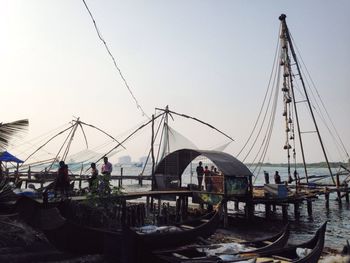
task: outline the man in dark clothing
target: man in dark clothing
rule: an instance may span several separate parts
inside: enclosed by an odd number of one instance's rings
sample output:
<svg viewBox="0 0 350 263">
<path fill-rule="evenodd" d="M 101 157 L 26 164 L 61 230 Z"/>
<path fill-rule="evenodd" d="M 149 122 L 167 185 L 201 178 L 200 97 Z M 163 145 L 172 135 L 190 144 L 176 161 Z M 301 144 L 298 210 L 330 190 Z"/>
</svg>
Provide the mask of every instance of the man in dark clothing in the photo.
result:
<svg viewBox="0 0 350 263">
<path fill-rule="evenodd" d="M 198 181 L 198 186 L 199 190 L 202 190 L 202 184 L 204 172 L 204 170 L 202 166 L 202 162 L 200 161 L 198 166 L 197 166 L 196 170 Z"/>
<path fill-rule="evenodd" d="M 55 184 L 55 193 L 58 189 L 61 193 L 61 196 L 65 195 L 68 196 L 69 186 L 69 185 L 68 166 L 66 165 L 64 161 L 60 161 L 59 163 L 59 167 Z"/>
</svg>

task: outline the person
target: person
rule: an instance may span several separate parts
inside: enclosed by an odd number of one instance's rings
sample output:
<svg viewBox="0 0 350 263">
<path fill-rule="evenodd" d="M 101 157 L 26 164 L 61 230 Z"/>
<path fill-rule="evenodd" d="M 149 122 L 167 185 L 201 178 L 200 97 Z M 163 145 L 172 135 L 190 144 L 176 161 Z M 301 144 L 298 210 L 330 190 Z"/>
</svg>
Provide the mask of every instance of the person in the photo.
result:
<svg viewBox="0 0 350 263">
<path fill-rule="evenodd" d="M 204 177 L 206 187 L 206 191 L 210 192 L 211 190 L 211 180 L 210 175 L 211 177 L 211 172 L 208 168 L 208 166 L 205 166 L 204 173 L 205 179 Z"/>
<path fill-rule="evenodd" d="M 281 184 L 282 182 L 281 183 L 281 178 L 278 171 L 276 171 L 274 176 L 275 184 Z"/>
<path fill-rule="evenodd" d="M 198 182 L 198 189 L 201 190 L 202 190 L 202 183 L 203 179 L 204 171 L 201 160 L 199 163 L 199 164 L 196 169 L 197 176 Z"/>
<path fill-rule="evenodd" d="M 101 172 L 104 176 L 101 181 L 100 186 L 100 191 L 105 192 L 106 192 L 110 193 L 111 191 L 109 183 L 111 173 L 113 168 L 112 169 L 112 164 L 108 161 L 108 157 L 105 156 L 103 159 L 104 162 L 101 168 Z"/>
<path fill-rule="evenodd" d="M 291 184 L 293 181 L 293 179 L 290 173 L 288 176 L 288 184 Z"/>
<path fill-rule="evenodd" d="M 55 183 L 55 195 L 57 191 L 59 191 L 61 192 L 61 196 L 66 195 L 64 196 L 68 196 L 69 186 L 69 185 L 68 166 L 66 165 L 64 161 L 60 161 L 59 164 L 59 168 L 57 172 L 57 175 Z"/>
<path fill-rule="evenodd" d="M 98 175 L 98 171 L 96 167 L 96 164 L 95 163 L 91 163 L 91 176 L 88 180 L 89 185 L 89 189 L 92 190 L 94 183 L 95 182 L 96 182 Z"/>
<path fill-rule="evenodd" d="M 108 163 L 108 157 L 105 156 L 103 159 L 104 163 L 101 168 L 101 173 L 104 175 L 111 175 L 112 170 L 113 168 L 112 169 L 112 165 L 109 161 Z"/>
<path fill-rule="evenodd" d="M 264 171 L 265 184 L 269 184 L 269 173 L 266 171 Z"/>
</svg>

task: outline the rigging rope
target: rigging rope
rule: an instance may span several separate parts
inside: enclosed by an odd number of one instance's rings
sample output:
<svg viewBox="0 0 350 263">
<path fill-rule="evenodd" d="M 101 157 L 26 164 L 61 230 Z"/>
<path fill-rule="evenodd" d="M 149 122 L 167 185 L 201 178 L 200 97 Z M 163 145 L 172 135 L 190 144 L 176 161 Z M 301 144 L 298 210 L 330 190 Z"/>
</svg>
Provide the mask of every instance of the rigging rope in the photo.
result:
<svg viewBox="0 0 350 263">
<path fill-rule="evenodd" d="M 116 60 L 110 50 L 100 31 L 92 14 L 88 6 L 85 1 L 86 0 L 82 0 L 92 20 L 96 31 L 99 38 L 102 42 L 106 49 L 113 62 L 114 65 L 123 81 L 128 91 L 132 97 L 137 107 L 141 112 L 143 116 L 145 116 L 149 119 L 150 119 L 148 115 L 146 114 L 136 98 L 132 91 L 121 70 L 117 64 Z"/>
<path fill-rule="evenodd" d="M 347 157 L 349 158 L 349 154 L 338 132 L 331 117 L 330 116 L 320 95 L 312 78 L 303 60 L 300 52 L 291 34 L 291 38 L 296 48 L 296 50 L 305 69 L 307 74 L 303 74 L 309 78 L 312 85 L 308 85 L 311 87 L 313 87 L 321 104 L 323 109 L 326 114 L 339 141 L 335 140 L 338 143 L 340 143 Z M 327 125 L 328 130 L 329 129 L 327 123 L 324 124 Z M 331 135 L 333 134 L 330 131 Z"/>
<path fill-rule="evenodd" d="M 275 72 L 274 69 L 276 63 L 278 51 L 279 49 L 279 34 L 277 40 L 277 41 L 274 58 L 273 61 L 272 69 L 270 75 L 269 81 L 267 87 L 264 97 L 263 102 L 253 128 L 249 136 L 244 145 L 236 156 L 236 158 L 238 158 L 249 142 L 255 130 L 259 120 L 264 107 L 268 92 L 269 92 L 271 82 L 273 73 Z"/>
</svg>

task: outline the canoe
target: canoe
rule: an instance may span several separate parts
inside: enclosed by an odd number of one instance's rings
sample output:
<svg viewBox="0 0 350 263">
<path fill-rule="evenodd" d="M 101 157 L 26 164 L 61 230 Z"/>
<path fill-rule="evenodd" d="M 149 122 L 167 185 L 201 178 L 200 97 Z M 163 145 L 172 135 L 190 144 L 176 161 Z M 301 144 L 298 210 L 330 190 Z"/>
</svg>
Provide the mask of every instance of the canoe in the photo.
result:
<svg viewBox="0 0 350 263">
<path fill-rule="evenodd" d="M 324 242 L 327 222 L 325 222 L 316 232 L 313 238 L 306 242 L 301 244 L 295 245 L 285 248 L 279 250 L 277 249 L 264 252 L 258 254 L 256 258 L 256 262 L 265 262 L 272 259 L 278 260 L 282 263 L 283 262 L 306 263 L 317 263 L 322 253 L 324 246 Z M 303 257 L 298 257 L 297 249 L 308 249 L 308 253 Z"/>
<path fill-rule="evenodd" d="M 287 245 L 290 233 L 289 228 L 289 224 L 287 224 L 280 232 L 266 239 L 257 240 L 253 241 L 243 242 L 239 243 L 247 246 L 252 247 L 254 248 L 243 252 L 238 252 L 238 254 L 251 253 L 260 253 L 274 249 L 278 249 L 283 248 Z"/>
<path fill-rule="evenodd" d="M 234 254 L 255 253 L 260 253 L 265 251 L 269 251 L 273 249 L 281 248 L 285 247 L 288 241 L 290 232 L 289 229 L 289 224 L 286 224 L 281 231 L 274 235 L 263 239 L 257 239 L 253 241 L 239 242 L 238 244 L 246 246 L 252 248 L 243 252 L 238 252 Z M 193 257 L 200 256 L 204 256 L 206 253 L 198 253 L 198 250 L 205 249 L 215 249 L 221 246 L 216 244 L 203 245 L 199 245 L 195 244 L 195 245 L 182 246 L 177 248 L 167 249 L 161 249 L 153 251 L 153 254 L 158 255 L 165 255 L 175 253 L 187 254 L 187 256 Z"/>
<path fill-rule="evenodd" d="M 220 218 L 223 205 L 219 204 L 218 208 L 204 216 L 200 217 L 196 219 L 172 226 L 173 231 L 167 231 L 147 233 L 140 233 L 134 228 L 126 228 L 125 242 L 129 245 L 126 246 L 131 250 L 127 254 L 132 256 L 129 262 L 142 262 L 143 257 L 150 256 L 151 251 L 157 249 L 174 247 L 191 243 L 200 238 L 206 238 L 215 232 L 220 222 Z"/>
<path fill-rule="evenodd" d="M 68 252 L 78 254 L 112 254 L 120 254 L 120 252 L 122 241 L 122 231 L 109 231 L 96 228 L 87 227 L 82 225 L 76 224 L 73 222 L 62 217 L 58 209 L 57 207 L 41 210 L 41 229 L 47 238 L 57 249 Z"/>
<path fill-rule="evenodd" d="M 238 255 L 233 253 L 232 258 L 228 259 L 228 262 L 245 262 L 268 263 L 276 262 L 283 263 L 287 262 L 302 263 L 317 263 L 322 253 L 324 242 L 326 227 L 326 223 L 324 223 L 316 232 L 312 239 L 306 242 L 288 247 L 282 248 L 276 248 L 266 249 L 257 253 L 251 252 L 241 253 Z M 220 262 L 225 262 L 218 256 L 214 256 L 206 257 L 204 252 L 200 252 L 188 249 L 188 250 L 175 250 L 169 251 L 171 250 L 162 253 L 154 254 L 156 258 L 155 262 L 166 262 L 177 263 L 184 262 L 200 263 L 205 262 L 209 263 Z M 308 254 L 300 258 L 297 253 L 297 249 L 309 249 Z"/>
</svg>

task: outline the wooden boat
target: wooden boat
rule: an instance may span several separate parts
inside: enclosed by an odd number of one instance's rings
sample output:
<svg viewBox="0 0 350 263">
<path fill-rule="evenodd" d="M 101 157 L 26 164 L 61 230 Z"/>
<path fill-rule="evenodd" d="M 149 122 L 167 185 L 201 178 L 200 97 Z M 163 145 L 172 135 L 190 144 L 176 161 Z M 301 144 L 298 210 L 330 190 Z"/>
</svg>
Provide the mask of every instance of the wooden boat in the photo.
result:
<svg viewBox="0 0 350 263">
<path fill-rule="evenodd" d="M 146 255 L 149 256 L 150 252 L 156 249 L 174 247 L 180 245 L 188 244 L 193 242 L 200 237 L 204 238 L 209 236 L 215 232 L 220 222 L 220 218 L 222 207 L 220 203 L 217 209 L 197 219 L 173 226 L 177 229 L 173 231 L 146 233 L 137 232 L 136 229 L 128 228 L 126 230 L 126 235 L 128 246 L 130 250 L 128 254 L 133 255 L 132 262 L 142 262 L 142 257 Z"/>
<path fill-rule="evenodd" d="M 265 249 L 259 253 L 249 252 L 243 252 L 238 255 L 236 254 L 227 262 L 256 262 L 262 263 L 267 262 L 271 263 L 276 262 L 283 263 L 283 262 L 306 263 L 317 263 L 321 255 L 323 249 L 326 227 L 326 223 L 324 223 L 316 232 L 312 239 L 304 243 L 284 248 L 277 248 Z M 155 262 L 170 262 L 174 263 L 185 262 L 213 262 L 226 262 L 217 256 L 206 257 L 204 252 L 200 252 L 187 249 L 188 250 L 175 250 L 167 250 L 166 252 L 155 254 L 156 258 Z M 304 249 L 310 249 L 309 253 L 305 257 L 299 258 L 297 252 L 297 248 Z"/>
<path fill-rule="evenodd" d="M 57 248 L 63 251 L 80 254 L 119 254 L 122 247 L 122 230 L 113 232 L 105 230 L 83 226 L 75 223 L 62 217 L 57 207 L 41 210 L 41 228 L 48 240 Z"/>
<path fill-rule="evenodd" d="M 274 249 L 260 253 L 259 252 L 256 258 L 256 262 L 271 262 L 267 260 L 280 260 L 281 263 L 285 262 L 304 263 L 317 263 L 322 253 L 324 246 L 324 242 L 327 222 L 325 222 L 316 232 L 312 239 L 304 243 L 297 245 L 292 246 L 278 250 L 279 249 Z M 298 255 L 297 250 L 298 248 L 302 249 L 306 249 L 310 250 L 307 255 L 301 258 Z"/>
<path fill-rule="evenodd" d="M 289 229 L 289 224 L 287 224 L 281 231 L 274 235 L 266 239 L 263 239 L 245 242 L 241 242 L 240 244 L 242 244 L 246 246 L 252 247 L 254 248 L 243 252 L 239 252 L 238 254 L 243 253 L 259 253 L 273 249 L 278 249 L 282 248 L 286 246 L 288 242 L 290 232 Z"/>
</svg>

